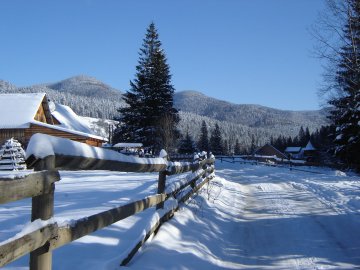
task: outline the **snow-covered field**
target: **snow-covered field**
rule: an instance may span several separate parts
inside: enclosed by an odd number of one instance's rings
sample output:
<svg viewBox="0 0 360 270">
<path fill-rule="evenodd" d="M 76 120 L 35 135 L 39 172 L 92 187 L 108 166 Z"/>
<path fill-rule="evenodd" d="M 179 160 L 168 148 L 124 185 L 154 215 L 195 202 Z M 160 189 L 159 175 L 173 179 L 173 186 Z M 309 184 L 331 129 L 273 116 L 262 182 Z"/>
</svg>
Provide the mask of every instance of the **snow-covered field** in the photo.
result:
<svg viewBox="0 0 360 270">
<path fill-rule="evenodd" d="M 347 175 L 341 172 L 328 169 L 315 169 L 323 174 L 292 171 L 282 168 L 216 162 L 216 178 L 177 212 L 174 218 L 162 226 L 157 234 L 141 250 L 126 267 L 130 269 L 360 269 L 360 180 L 358 175 Z M 155 194 L 157 185 L 157 174 L 119 173 L 104 171 L 91 172 L 87 171 L 69 172 L 61 172 L 62 180 L 56 185 L 55 214 L 57 222 L 68 222 L 149 195 Z M 149 209 L 139 214 L 128 218 L 100 231 L 53 251 L 53 269 L 120 269 L 119 263 L 157 215 L 154 209 Z M 0 206 L 0 241 L 3 241 L 21 231 L 23 225 L 29 221 L 31 204 L 29 199 Z M 28 255 L 8 265 L 3 269 L 27 269 Z"/>
</svg>

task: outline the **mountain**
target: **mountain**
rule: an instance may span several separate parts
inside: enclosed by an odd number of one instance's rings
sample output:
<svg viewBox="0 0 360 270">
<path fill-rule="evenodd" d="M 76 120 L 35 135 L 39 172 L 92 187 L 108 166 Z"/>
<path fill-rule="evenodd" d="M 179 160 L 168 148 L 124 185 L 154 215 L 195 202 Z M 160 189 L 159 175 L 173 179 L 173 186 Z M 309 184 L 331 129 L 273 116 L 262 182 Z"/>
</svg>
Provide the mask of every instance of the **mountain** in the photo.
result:
<svg viewBox="0 0 360 270">
<path fill-rule="evenodd" d="M 82 75 L 63 80 L 59 82 L 41 84 L 25 87 L 17 87 L 7 82 L 0 80 L 0 93 L 11 93 L 18 92 L 22 93 L 37 92 L 45 92 L 49 98 L 55 102 L 71 107 L 78 115 L 97 118 L 108 119 L 113 119 L 117 114 L 117 109 L 125 105 L 122 99 L 122 92 L 111 87 L 95 78 Z"/>
<path fill-rule="evenodd" d="M 280 110 L 257 105 L 235 104 L 209 97 L 199 92 L 193 91 L 182 91 L 174 94 L 174 105 L 180 112 L 180 118 L 179 129 L 182 134 L 189 132 L 196 141 L 199 136 L 202 120 L 207 123 L 210 133 L 216 124 L 220 126 L 223 136 L 233 147 L 237 139 L 244 148 L 250 147 L 252 136 L 256 141 L 256 145 L 260 146 L 268 142 L 271 136 L 276 138 L 280 135 L 293 137 L 297 135 L 301 126 L 306 127 L 313 131 L 322 126 L 327 124 L 326 114 L 325 110 L 313 111 L 292 111 Z M 27 92 L 45 92 L 52 101 L 69 106 L 80 116 L 104 119 L 113 119 L 118 116 L 117 109 L 126 105 L 122 99 L 122 92 L 92 77 L 81 75 L 57 82 L 41 84 L 25 87 L 17 87 L 8 82 L 0 80 L 0 93 Z M 109 123 L 105 122 L 92 120 L 93 130 L 102 130 L 103 133 L 107 131 L 106 127 Z"/>
<path fill-rule="evenodd" d="M 296 129 L 296 133 L 301 126 L 307 127 L 311 130 L 314 130 L 320 126 L 327 124 L 326 112 L 325 110 L 311 111 L 292 111 L 275 109 L 259 105 L 235 104 L 209 97 L 199 92 L 193 91 L 183 91 L 175 94 L 174 99 L 174 104 L 176 108 L 184 112 L 187 112 L 215 119 L 219 121 L 224 121 L 256 128 L 285 128 Z"/>
<path fill-rule="evenodd" d="M 64 92 L 71 93 L 76 95 L 89 97 L 110 98 L 117 98 L 121 97 L 122 93 L 118 90 L 113 88 L 106 84 L 96 79 L 96 78 L 83 75 L 73 77 L 69 78 L 56 83 L 52 83 L 43 85 L 51 89 L 56 90 L 60 92 Z"/>
</svg>

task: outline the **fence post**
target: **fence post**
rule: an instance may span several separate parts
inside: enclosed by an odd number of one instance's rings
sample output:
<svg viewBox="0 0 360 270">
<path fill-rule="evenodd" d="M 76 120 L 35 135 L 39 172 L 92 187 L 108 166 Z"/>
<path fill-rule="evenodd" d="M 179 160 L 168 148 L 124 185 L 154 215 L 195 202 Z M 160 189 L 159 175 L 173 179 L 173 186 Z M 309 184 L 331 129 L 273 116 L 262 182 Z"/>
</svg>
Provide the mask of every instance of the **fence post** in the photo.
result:
<svg viewBox="0 0 360 270">
<path fill-rule="evenodd" d="M 193 158 L 193 164 L 195 163 L 199 163 L 200 161 L 199 157 L 196 153 Z M 190 184 L 190 185 L 193 190 L 196 186 L 195 180 L 194 182 L 193 180 Z M 192 169 L 192 173 L 194 173 L 196 171 L 194 167 Z"/>
<path fill-rule="evenodd" d="M 158 183 L 158 187 L 157 194 L 161 194 L 165 192 L 166 179 L 166 175 L 167 171 L 165 170 L 159 172 Z M 160 155 L 164 160 L 167 160 L 168 156 L 165 150 L 161 150 Z M 156 209 L 163 209 L 164 207 L 164 202 L 159 202 L 161 203 L 157 204 Z"/>
<path fill-rule="evenodd" d="M 52 183 L 52 187 L 51 191 L 47 194 L 40 195 L 32 198 L 32 206 L 31 221 L 38 219 L 47 220 L 53 217 L 54 209 L 54 197 L 55 183 Z M 30 270 L 51 270 L 52 266 L 52 253 L 49 249 L 50 244 L 48 243 L 43 246 L 35 250 L 30 253 Z M 34 171 L 51 170 L 55 169 L 55 161 L 54 156 L 50 156 L 42 159 L 34 166 Z"/>
</svg>

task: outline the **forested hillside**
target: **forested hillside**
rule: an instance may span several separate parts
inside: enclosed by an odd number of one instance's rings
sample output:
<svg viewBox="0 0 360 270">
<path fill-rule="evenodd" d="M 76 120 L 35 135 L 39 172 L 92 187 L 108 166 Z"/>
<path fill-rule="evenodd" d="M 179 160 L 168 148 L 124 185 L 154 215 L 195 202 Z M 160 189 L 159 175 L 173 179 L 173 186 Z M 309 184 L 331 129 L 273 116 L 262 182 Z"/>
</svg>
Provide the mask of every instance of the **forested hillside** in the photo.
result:
<svg viewBox="0 0 360 270">
<path fill-rule="evenodd" d="M 192 91 L 176 92 L 174 98 L 176 108 L 180 111 L 180 119 L 179 128 L 182 134 L 185 134 L 187 130 L 196 142 L 198 138 L 200 131 L 201 124 L 204 119 L 207 124 L 210 134 L 216 123 L 220 126 L 224 140 L 228 141 L 229 145 L 234 145 L 236 138 L 245 149 L 250 146 L 253 136 L 257 145 L 261 145 L 269 141 L 272 135 L 275 138 L 280 135 L 289 136 L 297 136 L 301 126 L 308 127 L 312 131 L 327 123 L 325 111 L 287 111 L 279 110 L 258 105 L 238 105 L 208 97 L 198 92 Z M 94 78 L 85 76 L 77 76 L 59 82 L 53 83 L 42 84 L 26 87 L 17 87 L 7 82 L 0 80 L 0 93 L 29 92 L 45 92 L 51 100 L 69 106 L 78 114 L 82 116 L 105 119 L 114 119 L 118 114 L 117 109 L 126 105 L 122 100 L 122 95 L 121 91 L 115 89 Z M 96 130 L 100 129 L 105 130 L 104 127 L 94 128 Z"/>
<path fill-rule="evenodd" d="M 175 94 L 175 105 L 179 110 L 213 118 L 220 121 L 224 121 L 236 124 L 239 124 L 251 127 L 272 128 L 283 130 L 288 134 L 295 130 L 297 133 L 301 126 L 309 127 L 310 130 L 314 130 L 320 126 L 327 123 L 325 110 L 317 111 L 294 111 L 280 110 L 259 105 L 239 104 L 235 104 L 206 96 L 200 92 L 192 91 L 183 91 Z M 290 129 L 286 132 L 285 130 Z"/>
</svg>

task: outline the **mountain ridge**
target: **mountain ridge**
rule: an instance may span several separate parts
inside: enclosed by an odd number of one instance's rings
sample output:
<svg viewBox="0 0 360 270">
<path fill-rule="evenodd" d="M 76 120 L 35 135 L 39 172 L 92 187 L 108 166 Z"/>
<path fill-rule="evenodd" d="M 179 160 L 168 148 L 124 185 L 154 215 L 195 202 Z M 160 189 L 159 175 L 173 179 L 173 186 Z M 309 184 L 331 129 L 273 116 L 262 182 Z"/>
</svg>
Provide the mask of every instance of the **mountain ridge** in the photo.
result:
<svg viewBox="0 0 360 270">
<path fill-rule="evenodd" d="M 200 91 L 194 90 L 181 90 L 177 92 L 175 92 L 175 96 L 178 95 L 182 96 L 190 94 L 191 95 L 192 94 L 195 96 L 203 97 L 219 101 L 226 103 L 230 105 L 239 106 L 254 106 L 259 107 L 276 110 L 278 111 L 289 112 L 309 112 L 320 111 L 323 109 L 306 109 L 300 110 L 282 109 L 276 108 L 254 103 L 237 103 L 225 100 L 224 100 L 209 96 L 206 95 Z"/>
<path fill-rule="evenodd" d="M 225 121 L 245 125 L 252 127 L 271 127 L 277 124 L 290 125 L 294 124 L 308 126 L 312 129 L 327 123 L 326 114 L 326 110 L 304 110 L 300 111 L 286 110 L 282 110 L 255 104 L 237 104 L 207 96 L 198 91 L 191 90 L 189 91 L 183 91 L 175 93 L 174 98 L 174 103 L 175 107 L 184 111 L 216 119 L 220 121 Z"/>
<path fill-rule="evenodd" d="M 300 111 L 282 110 L 254 104 L 237 104 L 209 97 L 199 91 L 191 90 L 177 91 L 174 95 L 174 105 L 180 112 L 179 130 L 183 135 L 188 131 L 196 141 L 198 137 L 202 121 L 207 122 L 210 133 L 216 124 L 220 125 L 225 139 L 233 146 L 236 140 L 245 146 L 249 146 L 254 135 L 256 138 L 256 144 L 260 145 L 269 142 L 270 137 L 287 136 L 296 136 L 301 126 L 306 127 L 313 131 L 328 123 L 326 117 L 326 111 L 322 110 L 308 111 Z M 126 105 L 122 98 L 122 92 L 92 77 L 82 75 L 69 78 L 58 82 L 38 84 L 26 87 L 18 87 L 8 82 L 0 80 L 0 93 L 12 93 L 45 92 L 52 101 L 69 106 L 80 116 L 107 119 L 112 119 L 119 116 L 117 110 Z"/>
</svg>

